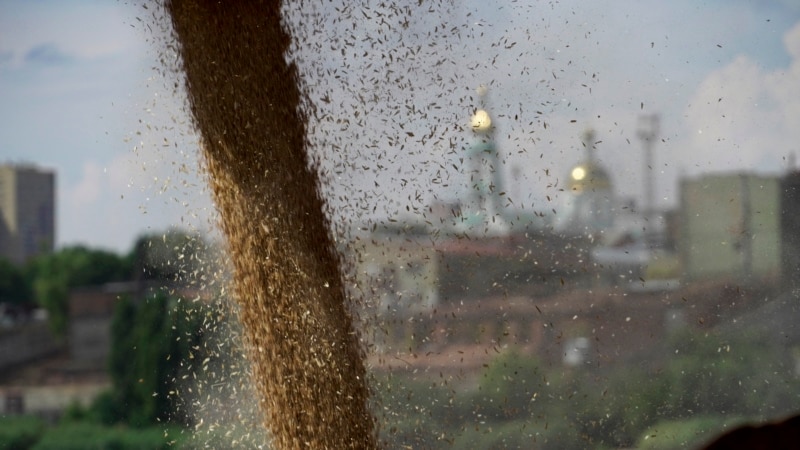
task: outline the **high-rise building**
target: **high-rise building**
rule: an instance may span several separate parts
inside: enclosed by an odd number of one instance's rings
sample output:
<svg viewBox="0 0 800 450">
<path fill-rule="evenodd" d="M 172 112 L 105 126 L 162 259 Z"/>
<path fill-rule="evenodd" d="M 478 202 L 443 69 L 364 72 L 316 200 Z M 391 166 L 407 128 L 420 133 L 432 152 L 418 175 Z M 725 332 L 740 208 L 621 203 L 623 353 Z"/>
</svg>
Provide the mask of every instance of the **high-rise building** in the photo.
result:
<svg viewBox="0 0 800 450">
<path fill-rule="evenodd" d="M 16 264 L 22 264 L 34 256 L 53 251 L 55 240 L 55 172 L 28 165 L 2 164 L 0 168 L 0 256 Z"/>
</svg>

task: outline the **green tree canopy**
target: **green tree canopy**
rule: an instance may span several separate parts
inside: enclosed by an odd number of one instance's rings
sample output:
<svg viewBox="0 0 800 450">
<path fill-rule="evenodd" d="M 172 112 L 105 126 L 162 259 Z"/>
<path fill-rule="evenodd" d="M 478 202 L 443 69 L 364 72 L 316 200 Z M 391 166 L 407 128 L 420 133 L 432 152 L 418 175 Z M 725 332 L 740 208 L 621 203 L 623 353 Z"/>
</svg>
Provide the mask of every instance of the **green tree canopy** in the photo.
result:
<svg viewBox="0 0 800 450">
<path fill-rule="evenodd" d="M 128 259 L 108 251 L 91 249 L 83 246 L 70 246 L 51 254 L 38 256 L 29 263 L 26 270 L 35 301 L 48 311 L 51 325 L 54 331 L 60 334 L 66 333 L 68 317 L 68 299 L 70 290 L 77 287 L 99 285 L 110 282 L 130 280 L 132 267 Z"/>
<path fill-rule="evenodd" d="M 194 280 L 205 264 L 215 261 L 212 248 L 199 234 L 187 232 L 183 230 L 173 228 L 163 233 L 155 233 L 142 235 L 137 239 L 129 256 L 134 268 L 136 280 L 161 280 L 177 282 L 188 282 Z"/>
<path fill-rule="evenodd" d="M 137 305 L 128 298 L 121 299 L 116 308 L 112 324 L 112 344 L 109 365 L 113 388 L 101 401 L 103 410 L 101 419 L 107 423 L 126 422 L 136 426 L 142 426 L 166 421 L 182 423 L 188 419 L 177 412 L 176 403 L 180 401 L 181 381 L 184 375 L 200 361 L 204 361 L 203 330 L 203 316 L 208 306 L 187 303 L 158 290 L 156 294 L 144 299 Z"/>
<path fill-rule="evenodd" d="M 7 260 L 0 259 L 0 303 L 8 303 L 18 305 L 32 302 L 32 290 L 31 285 L 21 269 Z"/>
</svg>

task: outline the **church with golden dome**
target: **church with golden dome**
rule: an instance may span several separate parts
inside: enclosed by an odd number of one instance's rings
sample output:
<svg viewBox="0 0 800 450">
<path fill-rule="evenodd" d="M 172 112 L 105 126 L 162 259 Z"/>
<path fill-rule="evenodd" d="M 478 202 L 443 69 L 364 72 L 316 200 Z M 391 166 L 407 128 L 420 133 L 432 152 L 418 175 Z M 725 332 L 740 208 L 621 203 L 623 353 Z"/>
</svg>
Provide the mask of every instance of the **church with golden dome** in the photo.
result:
<svg viewBox="0 0 800 450">
<path fill-rule="evenodd" d="M 567 188 L 559 198 L 560 205 L 554 218 L 554 227 L 557 231 L 569 234 L 594 234 L 613 227 L 614 217 L 613 210 L 616 202 L 611 178 L 609 174 L 595 158 L 596 146 L 595 136 L 593 130 L 587 130 L 583 136 L 583 145 L 586 150 L 585 160 L 572 168 L 567 177 Z"/>
</svg>

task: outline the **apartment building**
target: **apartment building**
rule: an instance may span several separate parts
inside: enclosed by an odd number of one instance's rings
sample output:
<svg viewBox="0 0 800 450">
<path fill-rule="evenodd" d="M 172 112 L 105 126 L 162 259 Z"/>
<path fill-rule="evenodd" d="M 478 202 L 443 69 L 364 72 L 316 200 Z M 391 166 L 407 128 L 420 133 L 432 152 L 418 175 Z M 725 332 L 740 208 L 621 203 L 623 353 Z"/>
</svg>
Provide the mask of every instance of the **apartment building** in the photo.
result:
<svg viewBox="0 0 800 450">
<path fill-rule="evenodd" d="M 55 172 L 31 165 L 3 164 L 0 168 L 0 257 L 5 258 L 16 264 L 21 264 L 39 254 L 52 252 L 55 244 Z"/>
</svg>

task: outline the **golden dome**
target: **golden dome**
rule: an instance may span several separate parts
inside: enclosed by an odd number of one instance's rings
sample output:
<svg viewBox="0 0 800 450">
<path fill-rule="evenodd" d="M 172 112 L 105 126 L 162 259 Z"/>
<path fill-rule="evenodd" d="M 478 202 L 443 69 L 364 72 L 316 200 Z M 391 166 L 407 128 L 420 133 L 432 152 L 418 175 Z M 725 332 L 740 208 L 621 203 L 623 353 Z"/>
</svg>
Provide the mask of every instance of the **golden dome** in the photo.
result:
<svg viewBox="0 0 800 450">
<path fill-rule="evenodd" d="M 474 131 L 480 132 L 487 131 L 491 126 L 492 122 L 488 112 L 482 109 L 478 109 L 472 117 L 470 122 L 472 127 Z"/>
<path fill-rule="evenodd" d="M 587 190 L 593 191 L 602 190 L 611 190 L 612 183 L 609 174 L 600 166 L 596 163 L 590 161 L 578 165 L 571 169 L 568 179 L 568 186 L 569 190 L 576 193 L 580 193 Z"/>
</svg>

